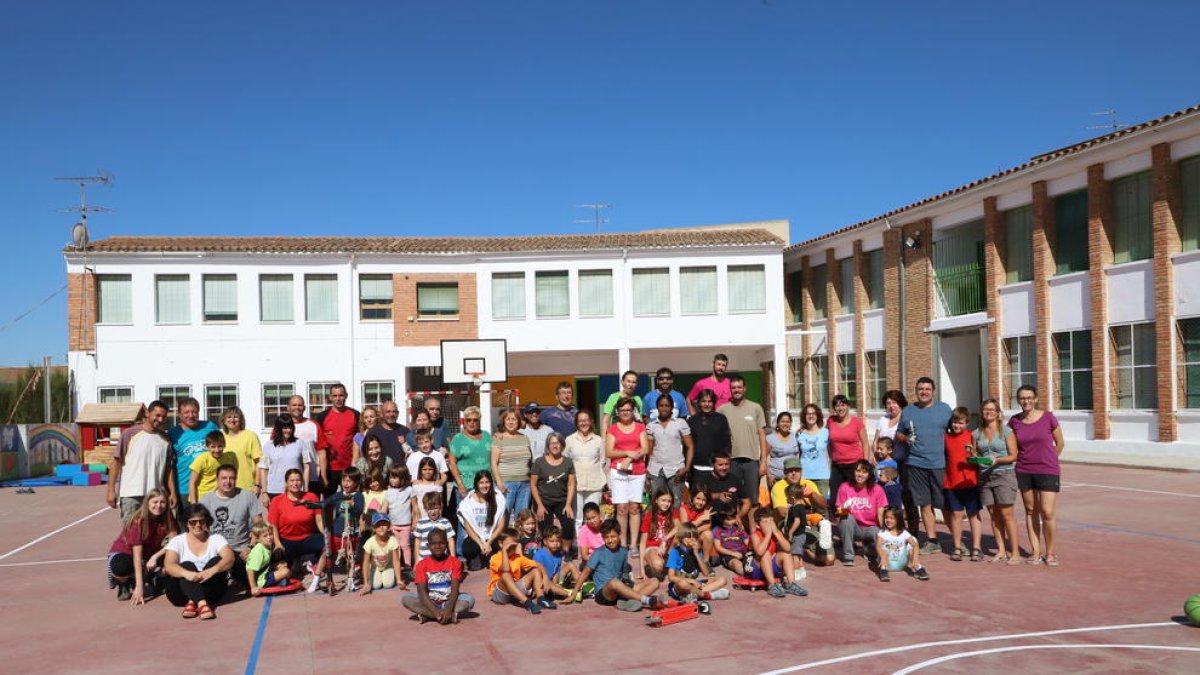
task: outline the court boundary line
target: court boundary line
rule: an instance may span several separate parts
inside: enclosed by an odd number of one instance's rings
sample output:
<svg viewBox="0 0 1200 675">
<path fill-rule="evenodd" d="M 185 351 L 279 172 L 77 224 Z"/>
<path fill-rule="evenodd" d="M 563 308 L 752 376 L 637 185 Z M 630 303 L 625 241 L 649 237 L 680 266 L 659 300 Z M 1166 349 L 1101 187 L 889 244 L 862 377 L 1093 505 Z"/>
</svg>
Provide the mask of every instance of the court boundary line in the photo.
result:
<svg viewBox="0 0 1200 675">
<path fill-rule="evenodd" d="M 38 561 L 12 563 L 0 563 L 0 568 L 17 567 L 41 565 L 61 564 L 83 562 L 93 562 L 105 560 L 105 557 L 93 557 L 89 558 L 65 559 L 56 560 Z"/>
<path fill-rule="evenodd" d="M 256 673 L 257 665 L 265 635 L 265 631 L 268 623 L 270 612 L 274 598 L 273 596 L 268 596 L 264 601 L 258 625 L 249 655 L 244 673 L 250 675 Z"/>
<path fill-rule="evenodd" d="M 1097 632 L 1130 629 L 1168 627 L 1168 626 L 1183 627 L 1180 623 L 1170 621 L 1135 624 L 1119 624 L 999 635 L 938 641 L 907 645 L 856 653 L 763 672 L 759 675 L 778 675 L 868 658 L 928 648 L 985 642 L 1090 632 Z"/>
<path fill-rule="evenodd" d="M 1087 487 L 1127 491 L 1151 494 L 1194 498 L 1200 498 L 1199 494 L 1192 494 L 1134 488 L 1128 487 L 1086 483 L 1073 483 L 1063 483 L 1064 487 L 1068 487 L 1072 488 L 1079 487 Z"/>
<path fill-rule="evenodd" d="M 1200 647 L 1192 647 L 1165 645 L 1107 644 L 1081 644 L 1063 645 L 1021 645 L 988 649 L 941 656 L 912 665 L 900 670 L 894 671 L 893 675 L 908 675 L 922 669 L 959 659 L 1000 653 L 1044 649 L 1134 649 L 1168 651 L 1200 652 Z"/>
<path fill-rule="evenodd" d="M 98 515 L 112 510 L 110 507 L 106 506 L 97 511 L 43 535 L 21 546 L 1 555 L 0 554 L 0 561 L 29 548 L 69 528 L 84 522 Z"/>
</svg>

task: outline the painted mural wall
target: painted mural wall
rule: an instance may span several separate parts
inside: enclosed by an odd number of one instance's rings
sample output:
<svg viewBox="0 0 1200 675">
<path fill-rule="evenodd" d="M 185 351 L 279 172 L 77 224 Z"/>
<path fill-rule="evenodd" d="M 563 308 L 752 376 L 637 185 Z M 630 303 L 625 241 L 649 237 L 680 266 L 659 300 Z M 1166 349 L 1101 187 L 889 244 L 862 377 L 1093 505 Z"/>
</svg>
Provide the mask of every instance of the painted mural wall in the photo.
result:
<svg viewBox="0 0 1200 675">
<path fill-rule="evenodd" d="M 9 480 L 47 475 L 53 473 L 55 465 L 63 463 L 76 463 L 81 461 L 79 426 L 75 424 L 23 424 L 19 425 L 0 425 L 0 480 Z"/>
</svg>

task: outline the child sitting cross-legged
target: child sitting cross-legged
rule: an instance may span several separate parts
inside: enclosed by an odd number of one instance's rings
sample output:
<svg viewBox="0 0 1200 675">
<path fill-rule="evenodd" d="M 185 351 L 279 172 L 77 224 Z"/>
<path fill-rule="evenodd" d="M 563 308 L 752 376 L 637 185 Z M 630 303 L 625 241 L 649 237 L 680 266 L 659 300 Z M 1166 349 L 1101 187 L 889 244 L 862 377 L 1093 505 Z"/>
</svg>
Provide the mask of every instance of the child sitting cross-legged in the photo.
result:
<svg viewBox="0 0 1200 675">
<path fill-rule="evenodd" d="M 707 562 L 698 528 L 690 523 L 683 523 L 677 526 L 676 538 L 677 544 L 670 550 L 666 564 L 668 582 L 668 594 L 675 599 L 691 603 L 697 599 L 713 600 L 728 599 L 727 578 L 714 575 Z"/>
<path fill-rule="evenodd" d="M 739 576 L 744 576 L 749 568 L 747 564 L 749 556 L 749 536 L 738 517 L 735 507 L 726 506 L 719 502 L 711 515 L 715 524 L 712 530 L 714 550 L 719 557 L 720 564 Z"/>
<path fill-rule="evenodd" d="M 431 619 L 441 624 L 457 623 L 461 615 L 474 608 L 475 600 L 470 594 L 459 592 L 464 575 L 462 562 L 451 554 L 450 541 L 445 530 L 432 528 L 422 542 L 428 554 L 420 559 L 414 570 L 414 579 L 418 592 L 402 595 L 402 604 L 418 618 L 422 624 Z"/>
<path fill-rule="evenodd" d="M 262 589 L 276 586 L 286 586 L 291 580 L 291 569 L 284 556 L 283 550 L 275 548 L 270 524 L 257 522 L 251 527 L 250 536 L 253 545 L 246 560 L 247 580 L 247 587 L 251 596 L 260 596 Z"/>
<path fill-rule="evenodd" d="M 492 556 L 489 564 L 490 580 L 487 592 L 492 601 L 501 605 L 513 604 L 522 606 L 532 614 L 539 614 L 543 608 L 555 609 L 556 605 L 547 592 L 545 573 L 541 566 L 521 553 L 518 532 L 512 528 L 506 528 L 500 532 L 498 542 L 498 552 Z"/>
<path fill-rule="evenodd" d="M 548 595 L 566 599 L 572 597 L 572 591 L 565 588 L 565 584 L 568 577 L 573 583 L 580 578 L 580 571 L 575 562 L 568 562 L 564 560 L 563 535 L 561 528 L 552 525 L 543 531 L 540 546 L 533 555 L 533 560 L 542 567 L 546 576 L 546 587 Z"/>
<path fill-rule="evenodd" d="M 767 591 L 773 597 L 781 598 L 788 594 L 799 596 L 807 596 L 807 591 L 794 581 L 794 566 L 791 554 L 790 543 L 775 523 L 773 514 L 769 508 L 760 508 L 755 511 L 754 518 L 756 527 L 751 536 L 751 543 L 756 566 L 747 576 L 751 578 L 764 580 L 768 584 Z"/>
<path fill-rule="evenodd" d="M 882 523 L 883 528 L 876 540 L 877 554 L 880 563 L 878 575 L 881 582 L 890 582 L 889 572 L 908 571 L 918 580 L 926 581 L 930 578 L 927 572 L 921 564 L 919 546 L 916 538 L 905 530 L 903 512 L 901 508 L 887 507 L 883 509 Z"/>
<path fill-rule="evenodd" d="M 576 600 L 581 595 L 584 583 L 591 579 L 596 589 L 595 599 L 598 604 L 617 607 L 623 611 L 638 612 L 644 607 L 657 607 L 663 604 L 661 599 L 654 595 L 660 586 L 660 581 L 653 578 L 642 579 L 635 585 L 626 580 L 630 571 L 628 563 L 628 549 L 621 545 L 621 527 L 615 519 L 608 519 L 600 528 L 605 545 L 592 552 L 576 586 Z"/>
</svg>

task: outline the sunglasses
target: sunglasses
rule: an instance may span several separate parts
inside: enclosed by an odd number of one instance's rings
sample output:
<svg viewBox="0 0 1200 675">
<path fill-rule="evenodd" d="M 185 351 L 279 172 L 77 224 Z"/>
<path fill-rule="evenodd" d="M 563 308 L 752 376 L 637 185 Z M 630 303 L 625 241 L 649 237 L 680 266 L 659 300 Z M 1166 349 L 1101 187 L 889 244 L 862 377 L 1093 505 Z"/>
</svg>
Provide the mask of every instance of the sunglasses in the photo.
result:
<svg viewBox="0 0 1200 675">
<path fill-rule="evenodd" d="M 207 525 L 207 521 L 203 519 L 192 519 L 187 521 L 187 525 Z"/>
</svg>

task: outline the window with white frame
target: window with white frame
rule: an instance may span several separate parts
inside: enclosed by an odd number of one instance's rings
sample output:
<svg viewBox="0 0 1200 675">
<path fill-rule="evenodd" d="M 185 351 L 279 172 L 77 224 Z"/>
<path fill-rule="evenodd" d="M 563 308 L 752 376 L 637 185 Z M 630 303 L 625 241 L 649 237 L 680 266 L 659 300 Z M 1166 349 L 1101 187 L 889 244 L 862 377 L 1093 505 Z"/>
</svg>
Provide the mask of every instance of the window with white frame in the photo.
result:
<svg viewBox="0 0 1200 675">
<path fill-rule="evenodd" d="M 293 383 L 267 383 L 262 385 L 262 401 L 263 423 L 265 428 L 271 428 L 280 414 L 286 413 L 288 400 L 295 394 L 295 388 Z"/>
<path fill-rule="evenodd" d="M 1005 355 L 1005 375 L 1006 391 L 1008 398 L 1008 408 L 1017 409 L 1017 391 L 1021 386 L 1026 384 L 1037 387 L 1036 361 L 1036 341 L 1034 336 L 1022 336 L 1003 339 L 1003 344 Z"/>
<path fill-rule="evenodd" d="M 337 275 L 331 274 L 306 274 L 304 278 L 305 284 L 305 298 L 306 322 L 338 322 L 338 290 Z"/>
<path fill-rule="evenodd" d="M 581 270 L 578 277 L 579 311 L 581 317 L 610 317 L 614 315 L 613 300 L 613 274 L 611 270 Z"/>
<path fill-rule="evenodd" d="M 157 324 L 185 324 L 189 322 L 190 302 L 189 275 L 155 275 L 155 302 L 156 314 L 155 319 Z"/>
<path fill-rule="evenodd" d="M 839 298 L 841 303 L 840 312 L 843 315 L 854 313 L 854 284 L 855 272 L 854 259 L 849 257 L 839 261 L 840 284 L 839 287 Z"/>
<path fill-rule="evenodd" d="M 1200 408 L 1200 317 L 1179 319 L 1177 323 L 1179 342 L 1179 381 L 1182 387 L 1180 402 L 1181 408 L 1194 409 Z"/>
<path fill-rule="evenodd" d="M 850 407 L 858 409 L 858 391 L 857 386 L 859 377 L 856 354 L 852 353 L 844 353 L 837 356 L 839 375 L 839 392 L 845 395 L 849 401 Z"/>
<path fill-rule="evenodd" d="M 259 280 L 260 318 L 261 322 L 292 322 L 294 318 L 293 276 L 289 274 L 261 274 Z"/>
<path fill-rule="evenodd" d="M 237 301 L 237 276 L 233 274 L 207 274 L 202 277 L 203 322 L 211 323 L 236 322 L 238 318 Z"/>
<path fill-rule="evenodd" d="M 362 405 L 379 407 L 385 402 L 394 400 L 394 383 L 391 381 L 364 381 L 362 384 Z"/>
<path fill-rule="evenodd" d="M 100 387 L 98 390 L 98 403 L 133 403 L 133 388 L 129 386 L 114 386 L 112 387 Z"/>
<path fill-rule="evenodd" d="M 643 268 L 632 270 L 632 312 L 634 316 L 669 316 L 671 311 L 670 277 L 668 268 Z"/>
<path fill-rule="evenodd" d="M 729 308 L 729 313 L 760 313 L 765 312 L 766 293 L 765 288 L 765 267 L 761 265 L 729 265 L 727 276 L 728 280 Z"/>
<path fill-rule="evenodd" d="M 789 388 L 788 386 L 789 398 L 788 407 L 792 409 L 799 409 L 806 403 L 804 393 L 804 387 L 805 377 L 804 368 L 805 360 L 801 358 L 790 358 L 788 362 L 789 366 Z"/>
<path fill-rule="evenodd" d="M 359 289 L 360 319 L 365 321 L 374 320 L 391 320 L 393 315 L 393 283 L 391 274 L 364 274 L 359 276 Z"/>
<path fill-rule="evenodd" d="M 308 385 L 308 395 L 307 399 L 308 407 L 308 414 L 311 416 L 323 411 L 330 406 L 329 397 L 329 390 L 337 382 L 310 382 Z"/>
<path fill-rule="evenodd" d="M 1052 335 L 1055 351 L 1054 370 L 1058 401 L 1057 408 L 1067 410 L 1091 410 L 1093 406 L 1093 384 L 1091 330 L 1080 330 L 1055 333 Z"/>
<path fill-rule="evenodd" d="M 132 279 L 130 274 L 102 274 L 96 276 L 97 312 L 97 323 L 106 324 L 127 324 L 132 323 Z"/>
<path fill-rule="evenodd" d="M 680 267 L 680 292 L 681 314 L 686 315 L 707 315 L 716 314 L 718 310 L 717 281 L 717 269 L 714 265 L 704 267 Z"/>
<path fill-rule="evenodd" d="M 830 400 L 829 377 L 829 360 L 827 355 L 817 355 L 811 357 L 813 382 L 814 382 L 813 392 L 816 404 L 823 408 L 827 406 Z"/>
<path fill-rule="evenodd" d="M 436 283 L 417 283 L 417 310 L 419 318 L 453 318 L 459 315 L 459 287 L 457 282 L 440 282 Z"/>
<path fill-rule="evenodd" d="M 526 303 L 525 276 L 524 272 L 492 273 L 492 319 L 497 320 L 523 320 L 526 316 Z"/>
<path fill-rule="evenodd" d="M 205 418 L 221 426 L 221 416 L 227 408 L 239 405 L 238 400 L 238 384 L 210 384 L 205 386 Z"/>
<path fill-rule="evenodd" d="M 537 271 L 535 275 L 535 309 L 536 317 L 540 319 L 549 318 L 567 318 L 570 312 L 569 291 L 569 275 L 567 271 Z"/>
<path fill-rule="evenodd" d="M 168 417 L 168 421 L 171 426 L 177 426 L 178 404 L 180 400 L 191 396 L 191 390 L 190 386 L 184 385 L 161 385 L 157 387 L 157 394 L 156 399 L 161 401 L 167 405 L 169 413 Z"/>
<path fill-rule="evenodd" d="M 885 350 L 866 351 L 864 355 L 865 367 L 864 375 L 865 379 L 867 402 L 868 409 L 884 409 L 884 395 L 887 389 L 886 382 L 886 369 Z"/>
<path fill-rule="evenodd" d="M 1109 327 L 1113 359 L 1112 377 L 1115 409 L 1127 409 L 1153 410 L 1157 408 L 1157 390 L 1155 326 L 1153 322 L 1115 326 Z"/>
</svg>

